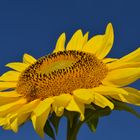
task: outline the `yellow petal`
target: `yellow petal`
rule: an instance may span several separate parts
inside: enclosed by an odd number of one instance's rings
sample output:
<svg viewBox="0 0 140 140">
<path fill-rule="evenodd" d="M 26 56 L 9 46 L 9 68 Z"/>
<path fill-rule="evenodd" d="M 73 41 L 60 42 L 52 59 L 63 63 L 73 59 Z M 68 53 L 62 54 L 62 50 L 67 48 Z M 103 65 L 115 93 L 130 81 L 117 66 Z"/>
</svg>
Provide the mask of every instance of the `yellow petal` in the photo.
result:
<svg viewBox="0 0 140 140">
<path fill-rule="evenodd" d="M 9 118 L 11 118 L 11 116 L 13 116 L 13 115 L 10 114 L 7 114 L 6 116 L 3 117 L 3 122 L 2 123 L 3 123 L 2 125 L 4 129 L 9 130 L 11 129 L 10 123 L 11 123 Z M 15 115 L 14 116 L 15 116 Z"/>
<path fill-rule="evenodd" d="M 121 94 L 126 95 L 128 94 L 127 91 L 123 90 L 125 89 L 119 88 L 108 86 L 100 86 L 92 89 L 93 91 L 102 95 L 106 95 L 104 96 L 111 95 L 117 95 Z"/>
<path fill-rule="evenodd" d="M 12 103 L 11 103 L 1 106 L 0 107 L 0 112 L 5 111 L 16 105 L 17 106 L 20 104 L 25 104 L 27 102 L 26 99 L 22 98 L 17 101 Z"/>
<path fill-rule="evenodd" d="M 72 95 L 66 94 L 62 94 L 58 96 L 56 96 L 53 98 L 54 100 L 53 104 L 52 102 L 52 107 L 55 112 L 57 116 L 61 116 L 63 114 L 64 110 L 64 109 L 70 101 L 72 97 L 70 96 Z"/>
<path fill-rule="evenodd" d="M 75 32 L 71 39 L 68 43 L 66 49 L 67 50 L 82 50 L 83 44 L 84 44 L 87 37 L 83 37 L 82 31 L 80 30 L 79 30 Z"/>
<path fill-rule="evenodd" d="M 24 105 L 23 105 L 21 109 L 16 111 L 15 113 L 19 115 L 20 116 L 24 114 L 32 112 L 37 106 L 40 102 L 40 100 L 38 99 L 33 101 L 32 101 Z"/>
<path fill-rule="evenodd" d="M 68 111 L 73 111 L 81 113 L 80 114 L 80 120 L 83 121 L 84 119 L 84 112 L 85 108 L 83 103 L 80 102 L 75 99 L 74 98 L 73 96 L 71 100 L 69 103 L 66 108 Z"/>
<path fill-rule="evenodd" d="M 29 64 L 22 63 L 18 62 L 14 62 L 6 64 L 6 66 L 20 72 L 24 71 L 29 65 Z"/>
<path fill-rule="evenodd" d="M 94 91 L 91 89 L 79 89 L 74 91 L 73 90 L 73 94 L 76 99 L 85 104 L 91 104 L 89 103 L 93 102 L 94 98 Z"/>
<path fill-rule="evenodd" d="M 22 96 L 23 95 L 19 94 L 14 90 L 12 91 L 10 91 L 0 92 L 0 99 L 1 97 L 5 98 L 18 97 Z"/>
<path fill-rule="evenodd" d="M 114 64 L 116 63 L 111 63 L 107 64 L 108 69 L 111 70 L 125 68 L 133 68 L 140 67 L 140 62 L 121 62 L 119 63 L 118 63 Z"/>
<path fill-rule="evenodd" d="M 64 107 L 68 104 L 72 97 L 71 95 L 67 94 L 62 94 L 58 96 L 56 96 L 52 99 L 54 99 L 53 105 L 59 106 L 63 106 Z"/>
<path fill-rule="evenodd" d="M 103 85 L 113 86 L 117 86 L 118 87 L 127 85 L 137 80 L 140 76 L 140 68 L 123 68 L 125 69 L 120 69 L 114 70 L 108 73 L 104 80 L 102 81 Z"/>
<path fill-rule="evenodd" d="M 20 98 L 18 97 L 10 97 L 12 98 L 8 97 L 10 98 L 6 97 L 8 98 L 2 97 L 0 97 L 0 106 L 4 106 L 3 105 L 15 102 Z"/>
<path fill-rule="evenodd" d="M 92 53 L 96 55 L 99 59 L 103 59 L 110 51 L 113 45 L 114 39 L 114 33 L 113 28 L 111 23 L 110 22 L 107 26 L 106 31 L 104 35 L 97 35 L 90 39 L 83 47 L 83 51 L 90 53 Z"/>
<path fill-rule="evenodd" d="M 42 137 L 44 136 L 44 130 L 43 132 L 44 126 L 45 124 L 49 114 L 50 112 L 52 102 L 53 104 L 53 100 L 52 98 L 49 98 L 45 99 L 46 100 L 40 102 L 40 103 L 34 110 L 31 117 L 34 128 L 38 134 Z"/>
<path fill-rule="evenodd" d="M 24 123 L 29 119 L 30 115 L 28 112 L 27 114 L 23 114 L 19 116 L 16 116 L 15 120 L 11 123 L 11 128 L 15 133 L 18 132 L 18 127 L 22 124 Z"/>
<path fill-rule="evenodd" d="M 0 106 L 3 105 L 7 104 L 11 102 L 17 101 L 21 95 L 16 93 L 16 91 L 10 91 L 6 92 L 0 92 Z"/>
<path fill-rule="evenodd" d="M 19 125 L 23 124 L 26 120 L 27 122 L 27 118 L 28 119 L 30 114 L 23 114 L 22 116 L 18 116 L 14 114 L 15 115 L 8 115 L 5 119 L 3 124 L 3 128 L 7 130 L 13 130 L 15 133 L 19 131 L 18 130 Z"/>
<path fill-rule="evenodd" d="M 0 77 L 0 81 L 18 81 L 20 74 L 19 72 L 13 71 L 9 71 L 5 73 L 1 76 Z"/>
<path fill-rule="evenodd" d="M 6 122 L 5 123 L 5 118 L 1 117 L 3 118 L 0 117 L 0 126 L 3 126 Z"/>
<path fill-rule="evenodd" d="M 119 63 L 119 61 L 124 62 L 139 62 L 140 60 L 140 48 L 139 48 L 134 51 L 123 57 L 118 60 Z"/>
<path fill-rule="evenodd" d="M 25 122 L 29 117 L 31 113 L 38 104 L 39 102 L 39 100 L 36 100 L 32 101 L 24 105 L 23 104 L 21 108 L 14 111 L 15 112 L 11 112 L 12 114 L 7 116 L 6 118 L 7 122 L 5 122 L 4 127 L 4 129 L 10 130 L 11 129 L 15 132 L 19 131 L 18 130 L 18 126 Z"/>
<path fill-rule="evenodd" d="M 0 90 L 8 89 L 11 88 L 15 88 L 17 86 L 17 82 L 0 82 Z"/>
<path fill-rule="evenodd" d="M 18 122 L 17 117 L 11 124 L 9 128 L 10 129 L 12 129 L 16 134 L 18 131 Z"/>
<path fill-rule="evenodd" d="M 140 58 L 140 48 L 136 49 L 136 50 L 121 58 L 116 61 L 112 62 L 113 63 L 108 64 L 109 69 L 112 70 L 110 69 L 115 69 L 125 67 L 131 67 L 135 66 L 135 68 L 138 64 L 139 66 Z"/>
<path fill-rule="evenodd" d="M 95 104 L 101 107 L 102 108 L 104 108 L 108 106 L 108 108 L 109 106 L 112 111 L 114 107 L 114 104 L 105 97 L 97 93 L 95 93 L 94 96 L 94 104 Z"/>
<path fill-rule="evenodd" d="M 22 114 L 24 115 L 17 116 L 17 126 L 19 126 L 25 122 L 27 121 L 30 116 L 30 113 L 26 113 L 28 114 Z"/>
<path fill-rule="evenodd" d="M 86 44 L 88 40 L 89 32 L 88 32 L 84 35 L 83 40 L 83 45 L 85 45 Z"/>
<path fill-rule="evenodd" d="M 140 61 L 139 63 L 140 58 L 139 60 L 140 56 L 140 48 L 138 48 L 138 49 L 121 58 L 116 61 L 115 61 L 111 63 L 107 64 L 108 69 L 111 71 L 112 70 L 124 68 L 135 68 L 140 67 Z"/>
<path fill-rule="evenodd" d="M 18 125 L 17 118 L 12 122 L 11 123 L 9 118 L 6 119 L 8 119 L 8 123 L 3 126 L 4 129 L 7 130 L 13 130 L 16 134 L 18 131 Z"/>
<path fill-rule="evenodd" d="M 106 58 L 102 60 L 105 64 L 108 63 L 110 64 L 110 62 L 113 62 L 119 59 L 113 58 Z"/>
<path fill-rule="evenodd" d="M 106 97 L 105 97 L 97 93 L 92 89 L 78 89 L 80 90 L 75 90 L 74 93 L 74 97 L 81 102 L 86 104 L 90 104 L 92 102 L 97 105 L 103 108 L 107 106 L 109 106 L 112 110 L 114 106 Z"/>
<path fill-rule="evenodd" d="M 64 51 L 65 49 L 65 45 L 66 37 L 65 33 L 62 33 L 58 39 L 54 50 L 53 52 Z"/>
<path fill-rule="evenodd" d="M 129 94 L 125 95 L 122 95 L 121 93 L 117 96 L 118 95 L 114 96 L 111 96 L 111 97 L 120 101 L 132 104 L 140 106 L 140 94 L 139 90 L 129 87 L 124 87 L 126 88 L 122 88 Z"/>
<path fill-rule="evenodd" d="M 111 23 L 110 22 L 107 26 L 104 38 L 103 43 L 102 45 L 104 46 L 100 46 L 96 53 L 96 55 L 99 56 L 97 57 L 101 59 L 105 57 L 110 51 L 113 45 L 114 39 L 114 33 L 113 28 Z"/>
<path fill-rule="evenodd" d="M 32 64 L 36 62 L 37 60 L 32 56 L 28 54 L 24 54 L 23 57 L 23 62 L 27 64 Z"/>
<path fill-rule="evenodd" d="M 21 105 L 23 105 L 28 101 L 26 99 L 22 98 L 20 99 L 17 100 L 17 101 L 9 103 L 10 104 L 7 104 L 0 106 L 0 117 L 2 117 L 9 113 L 13 113 L 11 112 L 15 111 L 21 107 Z"/>
</svg>

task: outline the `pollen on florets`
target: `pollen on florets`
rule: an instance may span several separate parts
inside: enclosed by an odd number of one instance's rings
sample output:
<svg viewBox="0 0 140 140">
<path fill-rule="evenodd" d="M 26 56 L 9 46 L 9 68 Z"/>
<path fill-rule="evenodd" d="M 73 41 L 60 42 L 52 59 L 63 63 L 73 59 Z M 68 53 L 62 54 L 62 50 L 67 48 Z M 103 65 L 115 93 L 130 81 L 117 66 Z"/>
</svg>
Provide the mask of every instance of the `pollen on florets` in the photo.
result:
<svg viewBox="0 0 140 140">
<path fill-rule="evenodd" d="M 105 64 L 100 60 L 92 54 L 76 51 L 61 51 L 56 53 L 55 53 L 45 56 L 41 58 L 34 64 L 33 64 L 26 69 L 21 75 L 18 82 L 17 89 L 16 89 L 18 93 L 23 95 L 28 98 L 26 99 L 33 100 L 38 98 L 43 99 L 54 96 L 57 96 L 61 94 L 72 94 L 73 91 L 77 89 L 84 88 L 91 88 L 99 86 L 107 74 L 108 70 Z"/>
</svg>

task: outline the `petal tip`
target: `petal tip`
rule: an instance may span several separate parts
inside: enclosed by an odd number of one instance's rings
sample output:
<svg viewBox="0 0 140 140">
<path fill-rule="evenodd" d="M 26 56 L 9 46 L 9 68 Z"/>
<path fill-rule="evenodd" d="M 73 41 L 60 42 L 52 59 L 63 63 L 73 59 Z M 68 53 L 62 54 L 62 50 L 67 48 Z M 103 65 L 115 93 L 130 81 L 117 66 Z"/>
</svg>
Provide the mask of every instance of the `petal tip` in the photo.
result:
<svg viewBox="0 0 140 140">
<path fill-rule="evenodd" d="M 59 36 L 65 39 L 66 37 L 66 33 L 64 32 Z"/>
<path fill-rule="evenodd" d="M 77 33 L 83 35 L 82 29 L 78 29 L 75 33 Z"/>
<path fill-rule="evenodd" d="M 110 33 L 114 34 L 114 31 L 113 26 L 111 22 L 110 21 L 107 25 L 106 29 L 106 33 Z"/>
</svg>

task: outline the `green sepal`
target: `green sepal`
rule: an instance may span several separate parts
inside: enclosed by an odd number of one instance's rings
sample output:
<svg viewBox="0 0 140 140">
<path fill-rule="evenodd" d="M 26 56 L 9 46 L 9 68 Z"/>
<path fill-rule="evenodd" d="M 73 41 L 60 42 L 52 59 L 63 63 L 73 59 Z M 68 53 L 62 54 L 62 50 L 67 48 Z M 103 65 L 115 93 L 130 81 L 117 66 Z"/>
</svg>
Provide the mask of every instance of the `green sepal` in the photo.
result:
<svg viewBox="0 0 140 140">
<path fill-rule="evenodd" d="M 112 102 L 114 105 L 114 110 L 125 111 L 130 113 L 134 115 L 138 118 L 140 118 L 140 114 L 137 112 L 131 107 L 126 103 L 114 100 L 112 100 Z"/>
<path fill-rule="evenodd" d="M 94 107 L 94 111 L 93 109 L 86 108 L 85 113 L 85 120 L 87 120 L 93 117 L 95 117 L 93 118 L 98 117 L 96 118 L 101 117 L 110 115 L 111 111 L 109 107 L 102 108 L 95 105 L 92 107 Z"/>
<path fill-rule="evenodd" d="M 91 109 L 87 108 L 85 112 L 85 121 L 87 125 L 92 132 L 95 132 L 99 122 L 99 118 L 105 116 L 110 115 L 111 111 L 109 107 L 104 108 L 100 108 L 100 107 L 94 105 L 94 107 L 96 110 Z"/>
<path fill-rule="evenodd" d="M 58 133 L 59 124 L 61 117 L 56 116 L 56 114 L 54 112 L 51 116 L 50 120 L 55 130 L 56 134 Z"/>
<path fill-rule="evenodd" d="M 111 114 L 111 109 L 108 107 L 103 108 L 97 109 L 96 113 L 97 112 L 100 118 L 101 117 L 107 116 Z"/>
<path fill-rule="evenodd" d="M 56 140 L 55 135 L 55 134 L 51 125 L 48 119 L 47 121 L 44 128 L 44 132 L 50 137 L 54 140 Z"/>
<path fill-rule="evenodd" d="M 93 104 L 86 104 L 85 107 L 86 109 L 90 109 L 94 111 L 96 110 Z"/>
<path fill-rule="evenodd" d="M 98 125 L 99 119 L 98 117 L 94 117 L 92 118 L 88 121 L 87 122 L 86 121 L 87 125 L 92 132 L 95 132 Z"/>
</svg>

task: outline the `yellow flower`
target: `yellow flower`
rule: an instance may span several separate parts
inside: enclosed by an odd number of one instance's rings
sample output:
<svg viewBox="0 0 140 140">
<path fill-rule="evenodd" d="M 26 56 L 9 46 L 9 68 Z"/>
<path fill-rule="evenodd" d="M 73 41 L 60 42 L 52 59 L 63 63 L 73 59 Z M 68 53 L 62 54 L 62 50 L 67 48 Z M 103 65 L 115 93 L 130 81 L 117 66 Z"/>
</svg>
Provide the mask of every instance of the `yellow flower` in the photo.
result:
<svg viewBox="0 0 140 140">
<path fill-rule="evenodd" d="M 108 107 L 112 110 L 114 109 L 114 105 L 110 99 L 115 99 L 124 102 L 136 105 L 140 105 L 140 94 L 138 90 L 126 86 L 140 78 L 140 48 L 129 54 L 119 59 L 111 58 L 106 58 L 107 55 L 112 47 L 114 39 L 114 34 L 112 24 L 108 23 L 105 34 L 101 35 L 97 35 L 88 40 L 88 33 L 83 35 L 81 30 L 76 31 L 65 48 L 65 43 L 66 37 L 64 32 L 58 39 L 55 48 L 52 53 L 37 60 L 28 54 L 24 54 L 23 58 L 23 62 L 13 62 L 5 65 L 10 68 L 13 69 L 1 75 L 0 80 L 0 124 L 5 129 L 11 129 L 15 132 L 17 132 L 19 126 L 31 118 L 34 128 L 42 138 L 44 134 L 43 128 L 50 113 L 55 112 L 57 116 L 62 116 L 65 109 L 69 111 L 74 111 L 80 113 L 80 120 L 83 121 L 84 117 L 85 105 L 92 103 L 102 108 Z"/>
</svg>

